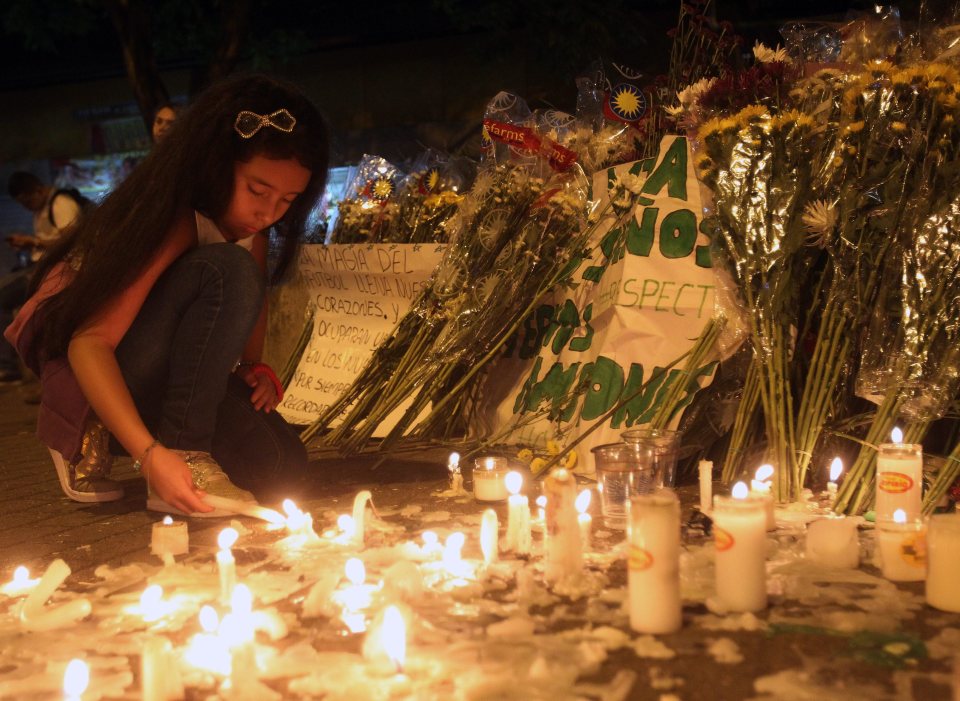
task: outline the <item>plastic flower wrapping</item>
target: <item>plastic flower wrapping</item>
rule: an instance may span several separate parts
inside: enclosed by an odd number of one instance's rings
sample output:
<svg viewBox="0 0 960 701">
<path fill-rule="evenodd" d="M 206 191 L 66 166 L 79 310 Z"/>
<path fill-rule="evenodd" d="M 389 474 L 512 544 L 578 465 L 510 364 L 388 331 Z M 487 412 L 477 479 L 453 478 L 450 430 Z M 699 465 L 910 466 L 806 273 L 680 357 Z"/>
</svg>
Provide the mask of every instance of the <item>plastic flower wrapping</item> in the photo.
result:
<svg viewBox="0 0 960 701">
<path fill-rule="evenodd" d="M 381 241 L 397 214 L 396 190 L 403 174 L 394 166 L 381 157 L 366 154 L 360 161 L 355 176 L 346 191 L 351 194 L 339 203 L 337 221 L 329 239 L 329 243 L 371 243 Z"/>
</svg>

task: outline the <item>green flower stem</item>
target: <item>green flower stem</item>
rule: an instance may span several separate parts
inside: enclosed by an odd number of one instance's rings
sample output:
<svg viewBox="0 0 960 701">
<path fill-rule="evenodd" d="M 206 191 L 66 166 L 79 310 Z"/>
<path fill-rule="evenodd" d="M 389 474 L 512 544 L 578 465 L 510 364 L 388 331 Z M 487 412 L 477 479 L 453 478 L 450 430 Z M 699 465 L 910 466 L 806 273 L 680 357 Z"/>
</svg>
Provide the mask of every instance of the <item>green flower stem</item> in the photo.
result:
<svg viewBox="0 0 960 701">
<path fill-rule="evenodd" d="M 717 338 L 724 324 L 719 320 L 711 318 L 703 328 L 700 335 L 691 349 L 687 361 L 670 386 L 667 395 L 661 403 L 650 422 L 650 427 L 660 429 L 666 428 L 685 394 L 690 380 L 700 368 L 708 354 L 713 351 Z"/>
<path fill-rule="evenodd" d="M 745 380 L 742 394 L 731 433 L 731 437 L 728 444 L 722 472 L 721 480 L 723 484 L 728 485 L 740 474 L 740 469 L 746 453 L 745 447 L 748 439 L 753 432 L 752 428 L 757 406 L 760 400 L 760 369 L 755 353 L 751 360 Z"/>
<path fill-rule="evenodd" d="M 945 462 L 926 494 L 923 501 L 923 514 L 932 514 L 937 505 L 960 475 L 960 442 L 958 442 L 947 457 Z"/>
</svg>

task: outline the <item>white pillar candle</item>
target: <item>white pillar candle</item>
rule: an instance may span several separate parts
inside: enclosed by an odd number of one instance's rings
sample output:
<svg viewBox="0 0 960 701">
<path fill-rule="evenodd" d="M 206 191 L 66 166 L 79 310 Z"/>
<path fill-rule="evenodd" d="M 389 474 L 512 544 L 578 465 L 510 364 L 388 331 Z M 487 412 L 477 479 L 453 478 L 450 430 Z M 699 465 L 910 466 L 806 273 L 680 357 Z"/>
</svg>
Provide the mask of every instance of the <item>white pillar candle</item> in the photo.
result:
<svg viewBox="0 0 960 701">
<path fill-rule="evenodd" d="M 64 674 L 63 686 L 65 697 L 65 701 L 80 701 L 89 684 L 90 673 L 88 664 L 83 660 L 76 658 L 70 661 L 67 665 Z"/>
<path fill-rule="evenodd" d="M 591 547 L 591 540 L 592 518 L 588 511 L 591 501 L 591 493 L 589 489 L 585 489 L 580 492 L 575 501 L 575 505 L 578 515 L 578 522 L 580 538 L 583 551 L 588 551 Z"/>
<path fill-rule="evenodd" d="M 165 637 L 149 637 L 144 644 L 141 660 L 141 679 L 142 701 L 178 701 L 184 698 L 184 689 L 179 670 L 179 666 L 174 658 L 172 643 Z"/>
<path fill-rule="evenodd" d="M 459 463 L 460 461 L 460 455 L 456 452 L 452 452 L 449 457 L 447 466 L 450 477 L 450 490 L 454 492 L 462 492 L 462 474 Z"/>
<path fill-rule="evenodd" d="M 732 497 L 715 497 L 713 513 L 716 554 L 716 593 L 720 605 L 728 611 L 741 612 L 759 611 L 767 606 L 765 558 L 766 552 L 766 514 L 763 500 L 749 495 L 746 485 L 740 482 L 734 488 Z"/>
<path fill-rule="evenodd" d="M 502 501 L 507 499 L 509 494 L 506 488 L 505 479 L 509 471 L 506 461 L 501 458 L 488 457 L 476 460 L 473 472 L 474 496 L 479 501 Z"/>
<path fill-rule="evenodd" d="M 897 442 L 879 445 L 877 457 L 876 495 L 876 521 L 891 521 L 896 509 L 903 509 L 909 521 L 922 515 L 922 471 L 923 467 L 922 448 L 919 444 L 908 444 Z"/>
<path fill-rule="evenodd" d="M 492 509 L 486 509 L 483 514 L 481 523 L 480 538 L 480 545 L 485 564 L 489 565 L 498 560 L 498 520 L 497 513 Z"/>
<path fill-rule="evenodd" d="M 700 509 L 702 513 L 709 513 L 712 508 L 712 479 L 713 465 L 712 461 L 702 460 L 699 463 L 699 475 Z"/>
<path fill-rule="evenodd" d="M 957 585 L 960 580 L 960 515 L 955 514 L 936 514 L 930 517 L 928 524 L 927 539 L 927 558 L 926 601 L 928 605 L 941 610 L 960 613 L 960 589 Z"/>
<path fill-rule="evenodd" d="M 365 519 L 366 505 L 369 501 L 372 509 L 372 493 L 366 489 L 357 494 L 354 501 L 352 515 L 354 522 L 354 543 L 361 546 L 365 543 Z"/>
<path fill-rule="evenodd" d="M 169 516 L 165 516 L 162 522 L 153 523 L 151 537 L 151 553 L 159 557 L 181 555 L 188 553 L 189 549 L 189 535 L 186 521 L 175 521 Z"/>
<path fill-rule="evenodd" d="M 926 527 L 921 519 L 908 519 L 903 509 L 896 509 L 893 520 L 877 521 L 876 528 L 877 546 L 882 574 L 889 581 L 923 581 L 926 577 L 927 554 L 926 541 Z"/>
<path fill-rule="evenodd" d="M 806 559 L 827 567 L 852 569 L 859 567 L 859 540 L 856 520 L 840 517 L 819 519 L 810 523 L 807 530 L 805 547 Z"/>
<path fill-rule="evenodd" d="M 842 461 L 839 457 L 835 457 L 832 461 L 829 470 L 829 480 L 827 484 L 827 492 L 831 508 L 832 508 L 836 500 L 838 488 L 837 482 L 843 470 L 843 465 Z"/>
<path fill-rule="evenodd" d="M 558 469 L 551 472 L 544 480 L 544 489 L 547 500 L 545 519 L 545 577 L 548 582 L 555 583 L 567 577 L 578 575 L 582 569 L 582 554 L 577 513 L 575 508 L 576 492 L 576 483 L 572 473 L 565 469 Z"/>
<path fill-rule="evenodd" d="M 675 632 L 681 627 L 682 617 L 679 565 L 680 543 L 680 504 L 675 492 L 665 489 L 649 495 L 636 495 L 632 497 L 628 530 L 629 546 L 628 569 L 629 611 L 631 629 L 641 633 L 658 634 Z"/>
<path fill-rule="evenodd" d="M 215 556 L 218 568 L 220 588 L 220 602 L 225 603 L 230 603 L 236 582 L 236 564 L 231 549 L 238 539 L 239 535 L 235 529 L 229 527 L 222 530 L 218 536 L 218 545 L 220 549 Z"/>
<path fill-rule="evenodd" d="M 28 630 L 35 631 L 51 630 L 70 625 L 90 615 L 92 607 L 88 599 L 82 598 L 74 599 L 58 606 L 47 607 L 44 605 L 72 571 L 62 559 L 57 559 L 50 564 L 38 583 L 22 603 L 19 616 L 23 627 Z"/>
<path fill-rule="evenodd" d="M 530 553 L 532 543 L 529 502 L 528 497 L 519 493 L 522 486 L 522 475 L 517 472 L 510 472 L 505 479 L 505 483 L 510 495 L 508 499 L 508 523 L 506 537 L 506 548 L 519 555 L 525 555 Z"/>
</svg>

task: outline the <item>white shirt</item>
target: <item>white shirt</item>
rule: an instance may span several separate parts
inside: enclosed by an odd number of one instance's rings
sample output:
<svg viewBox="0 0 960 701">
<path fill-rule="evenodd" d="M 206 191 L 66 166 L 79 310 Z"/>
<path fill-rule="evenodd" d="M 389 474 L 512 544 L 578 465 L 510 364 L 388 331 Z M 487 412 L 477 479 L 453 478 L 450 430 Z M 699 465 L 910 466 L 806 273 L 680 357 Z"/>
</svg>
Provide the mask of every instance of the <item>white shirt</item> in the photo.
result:
<svg viewBox="0 0 960 701">
<path fill-rule="evenodd" d="M 39 241 L 48 245 L 55 243 L 60 237 L 64 229 L 71 225 L 80 213 L 80 206 L 72 196 L 61 193 L 56 196 L 56 190 L 51 190 L 50 195 L 42 208 L 33 214 L 33 222 L 34 234 Z M 31 259 L 35 262 L 39 260 L 46 248 L 38 247 L 31 252 Z M 51 211 L 55 224 L 51 223 Z"/>
<path fill-rule="evenodd" d="M 198 212 L 195 212 L 196 223 L 198 239 L 198 246 L 208 245 L 210 244 L 228 242 L 213 221 Z M 253 237 L 247 237 L 233 242 L 248 250 L 252 250 Z"/>
</svg>

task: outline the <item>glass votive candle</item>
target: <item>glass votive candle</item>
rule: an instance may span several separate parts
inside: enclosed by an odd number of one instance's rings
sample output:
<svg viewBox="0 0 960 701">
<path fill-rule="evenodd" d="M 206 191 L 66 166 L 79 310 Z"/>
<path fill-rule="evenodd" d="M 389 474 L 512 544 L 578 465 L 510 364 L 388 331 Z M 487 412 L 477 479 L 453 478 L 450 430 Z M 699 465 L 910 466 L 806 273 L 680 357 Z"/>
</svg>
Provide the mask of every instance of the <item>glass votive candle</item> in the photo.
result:
<svg viewBox="0 0 960 701">
<path fill-rule="evenodd" d="M 510 495 L 506 485 L 506 476 L 511 469 L 510 461 L 503 457 L 484 457 L 475 460 L 472 477 L 474 495 L 477 500 L 489 502 L 506 500 Z"/>
<path fill-rule="evenodd" d="M 941 610 L 960 613 L 960 587 L 956 586 L 960 578 L 960 514 L 935 514 L 929 518 L 927 534 L 927 558 L 926 601 L 928 605 Z"/>
<path fill-rule="evenodd" d="M 608 529 L 627 530 L 631 498 L 636 495 L 649 494 L 654 490 L 656 482 L 656 472 L 654 464 L 647 460 L 650 454 L 636 445 L 624 442 L 601 445 L 593 448 L 601 507 L 604 524 Z"/>
<path fill-rule="evenodd" d="M 877 521 L 890 520 L 897 509 L 904 509 L 909 520 L 920 517 L 922 510 L 922 479 L 923 465 L 922 446 L 918 444 L 894 443 L 885 443 L 878 446 L 876 476 L 876 499 L 875 508 Z"/>
<path fill-rule="evenodd" d="M 901 522 L 890 519 L 877 520 L 876 527 L 877 551 L 883 576 L 888 580 L 901 582 L 912 581 L 921 581 L 926 578 L 927 564 L 926 528 L 922 519 L 910 519 Z"/>
</svg>

